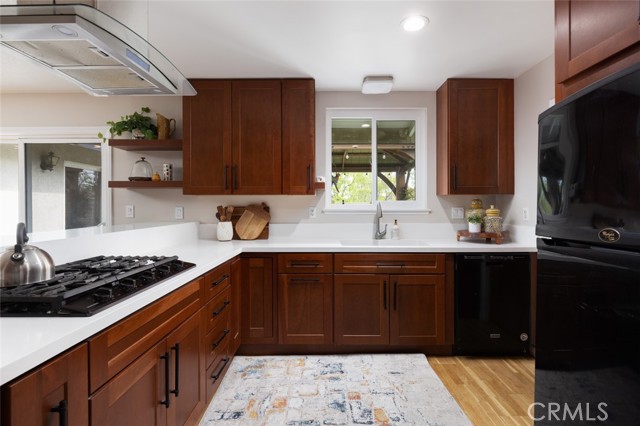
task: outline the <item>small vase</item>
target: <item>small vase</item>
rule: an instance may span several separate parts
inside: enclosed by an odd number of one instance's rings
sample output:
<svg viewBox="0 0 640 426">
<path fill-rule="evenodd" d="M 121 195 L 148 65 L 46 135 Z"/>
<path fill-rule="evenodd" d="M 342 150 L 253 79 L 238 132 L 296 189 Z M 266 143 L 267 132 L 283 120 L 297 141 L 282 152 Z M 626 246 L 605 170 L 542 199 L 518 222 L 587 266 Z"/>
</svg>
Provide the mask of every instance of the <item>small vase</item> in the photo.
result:
<svg viewBox="0 0 640 426">
<path fill-rule="evenodd" d="M 217 228 L 217 237 L 218 241 L 228 241 L 232 240 L 233 236 L 233 229 L 232 222 L 228 221 L 219 222 Z"/>
<path fill-rule="evenodd" d="M 481 223 L 468 223 L 468 228 L 469 232 L 473 233 L 477 233 L 481 232 Z"/>
<path fill-rule="evenodd" d="M 133 139 L 133 136 L 131 131 L 122 131 L 120 135 L 116 134 L 112 134 L 111 137 L 111 139 Z"/>
</svg>

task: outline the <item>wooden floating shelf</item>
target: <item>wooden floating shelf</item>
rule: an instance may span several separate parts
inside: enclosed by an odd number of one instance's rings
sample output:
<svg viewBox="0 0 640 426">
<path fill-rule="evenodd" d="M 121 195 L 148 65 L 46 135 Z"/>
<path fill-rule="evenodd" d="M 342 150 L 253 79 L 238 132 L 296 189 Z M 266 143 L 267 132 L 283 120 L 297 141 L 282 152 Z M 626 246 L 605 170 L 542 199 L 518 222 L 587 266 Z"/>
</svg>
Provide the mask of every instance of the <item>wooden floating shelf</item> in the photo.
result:
<svg viewBox="0 0 640 426">
<path fill-rule="evenodd" d="M 460 238 L 479 239 L 484 239 L 486 243 L 490 243 L 494 239 L 496 244 L 500 244 L 504 241 L 504 237 L 508 234 L 508 231 L 499 232 L 483 232 L 473 233 L 466 230 L 458 230 L 456 237 L 457 241 L 460 241 Z"/>
<path fill-rule="evenodd" d="M 108 188 L 182 188 L 184 182 L 180 181 L 130 181 L 108 181 Z"/>
<path fill-rule="evenodd" d="M 108 143 L 111 147 L 128 151 L 182 151 L 182 140 L 178 139 L 149 140 L 141 139 L 109 139 Z"/>
</svg>

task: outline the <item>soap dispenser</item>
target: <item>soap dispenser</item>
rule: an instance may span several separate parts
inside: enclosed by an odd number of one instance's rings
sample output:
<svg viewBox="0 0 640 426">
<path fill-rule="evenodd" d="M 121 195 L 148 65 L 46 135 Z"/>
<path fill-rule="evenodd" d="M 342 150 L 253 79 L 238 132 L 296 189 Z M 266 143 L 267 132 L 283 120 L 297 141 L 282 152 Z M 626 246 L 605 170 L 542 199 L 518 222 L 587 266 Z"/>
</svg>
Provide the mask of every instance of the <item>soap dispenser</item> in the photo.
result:
<svg viewBox="0 0 640 426">
<path fill-rule="evenodd" d="M 391 238 L 396 240 L 400 238 L 399 233 L 400 231 L 397 219 L 395 219 L 391 231 Z"/>
</svg>

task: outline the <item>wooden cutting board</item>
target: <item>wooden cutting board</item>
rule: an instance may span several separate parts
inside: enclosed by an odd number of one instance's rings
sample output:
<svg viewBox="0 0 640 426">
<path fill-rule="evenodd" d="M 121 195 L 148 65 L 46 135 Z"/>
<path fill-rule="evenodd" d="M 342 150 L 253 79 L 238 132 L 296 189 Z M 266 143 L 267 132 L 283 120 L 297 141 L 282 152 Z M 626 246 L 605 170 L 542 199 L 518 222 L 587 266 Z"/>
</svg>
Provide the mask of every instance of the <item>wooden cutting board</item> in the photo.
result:
<svg viewBox="0 0 640 426">
<path fill-rule="evenodd" d="M 262 234 L 269 222 L 270 216 L 267 205 L 250 205 L 245 208 L 240 217 L 234 225 L 234 230 L 240 239 L 245 240 L 251 240 L 258 239 Z"/>
</svg>

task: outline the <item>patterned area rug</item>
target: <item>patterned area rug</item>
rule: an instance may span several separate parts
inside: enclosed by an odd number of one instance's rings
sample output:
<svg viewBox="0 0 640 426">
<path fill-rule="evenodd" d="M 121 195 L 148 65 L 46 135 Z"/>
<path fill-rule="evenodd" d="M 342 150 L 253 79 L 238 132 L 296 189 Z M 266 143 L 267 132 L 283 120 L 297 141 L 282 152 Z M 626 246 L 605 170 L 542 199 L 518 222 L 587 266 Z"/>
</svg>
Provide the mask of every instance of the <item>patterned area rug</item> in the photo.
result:
<svg viewBox="0 0 640 426">
<path fill-rule="evenodd" d="M 215 425 L 244 426 L 263 425 L 276 426 L 367 425 L 468 426 L 470 422 L 429 365 L 425 356 L 421 354 L 358 355 L 235 357 L 227 373 L 201 421 L 200 426 Z"/>
</svg>

